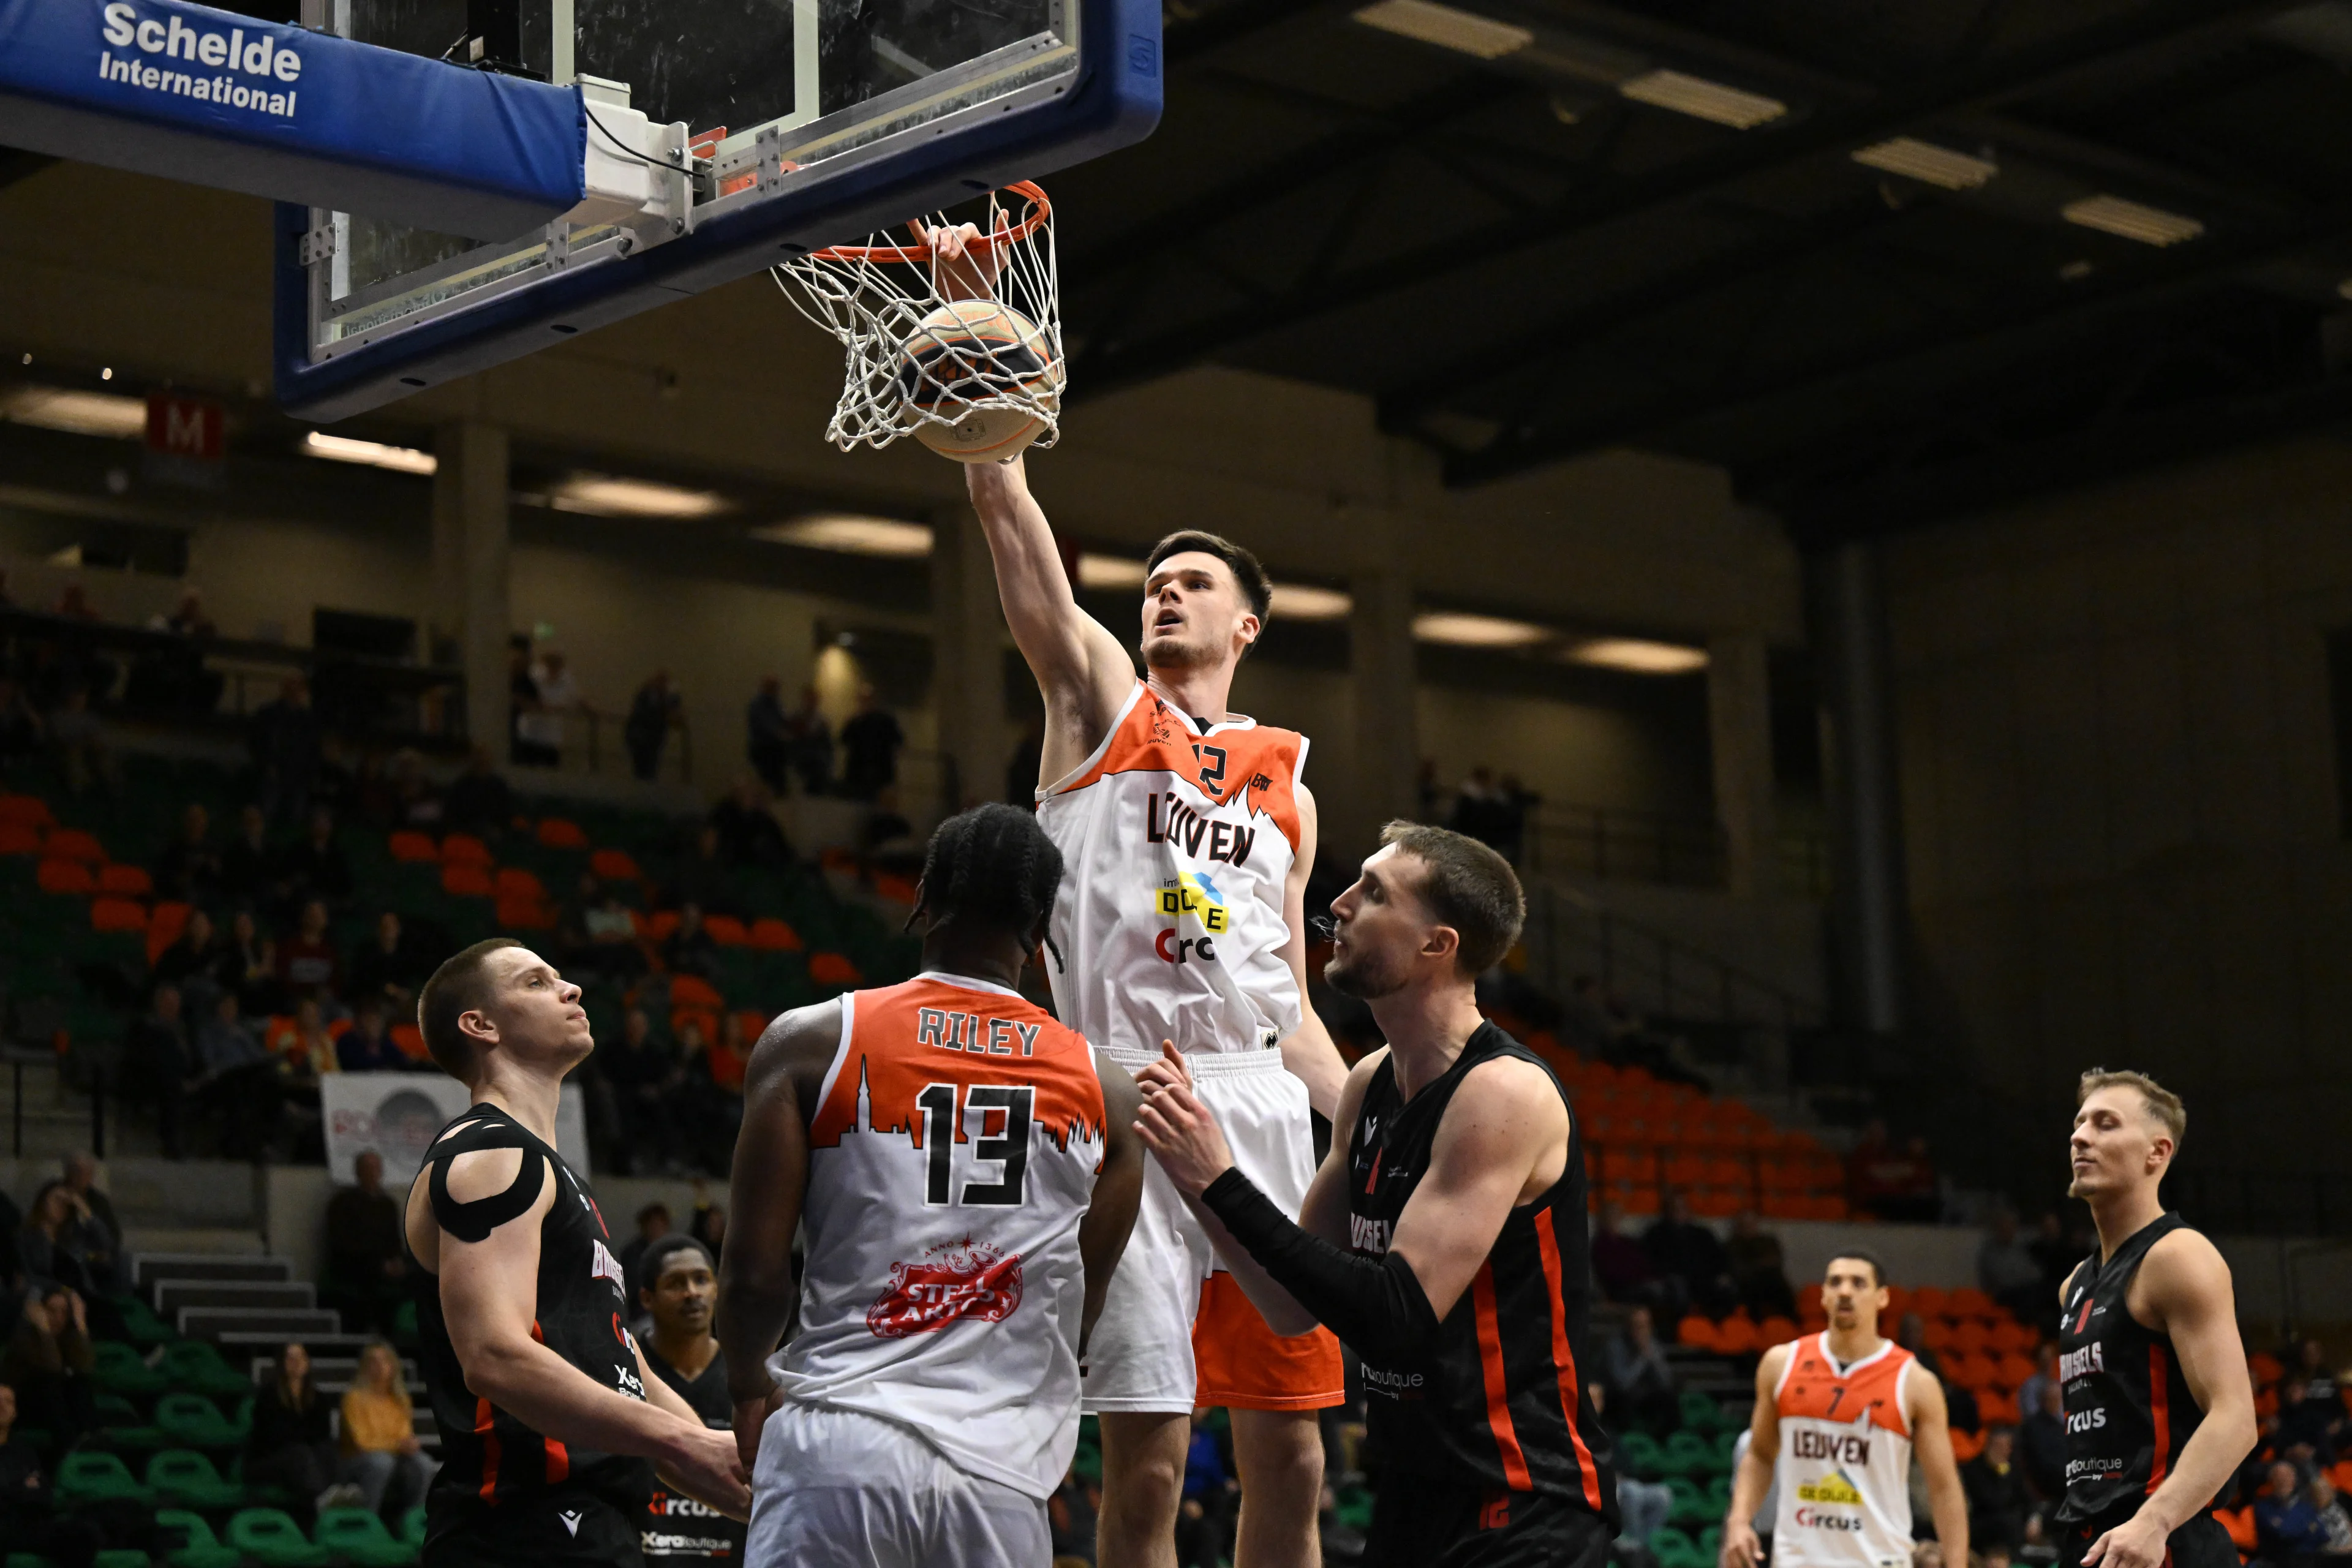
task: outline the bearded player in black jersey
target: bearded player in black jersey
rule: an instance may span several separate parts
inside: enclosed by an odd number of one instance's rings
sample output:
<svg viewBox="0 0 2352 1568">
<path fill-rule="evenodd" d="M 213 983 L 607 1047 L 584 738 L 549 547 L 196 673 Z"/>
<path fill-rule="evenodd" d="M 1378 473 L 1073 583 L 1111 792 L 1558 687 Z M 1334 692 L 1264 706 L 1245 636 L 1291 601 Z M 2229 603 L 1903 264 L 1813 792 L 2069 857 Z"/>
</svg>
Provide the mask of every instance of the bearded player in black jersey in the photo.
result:
<svg viewBox="0 0 2352 1568">
<path fill-rule="evenodd" d="M 419 1026 L 436 1062 L 467 1085 L 474 1103 L 437 1136 L 408 1198 L 404 1233 L 416 1287 L 420 1356 L 446 1460 L 427 1497 L 426 1568 L 471 1568 L 525 1563 L 641 1564 L 640 1518 L 656 1478 L 740 1519 L 748 1512 L 749 1492 L 731 1434 L 709 1428 L 667 1384 L 652 1375 L 626 1328 L 622 1271 L 597 1207 L 552 1145 L 562 1080 L 593 1047 L 579 991 L 533 952 L 508 939 L 469 946 L 438 968 L 419 994 Z"/>
<path fill-rule="evenodd" d="M 1451 1568 L 1601 1568 L 1618 1528 L 1610 1447 L 1585 1388 L 1589 1268 L 1585 1162 L 1563 1089 L 1541 1060 L 1479 1015 L 1474 978 L 1507 952 L 1523 921 L 1524 897 L 1509 865 L 1484 844 L 1441 829 L 1394 822 L 1354 885 L 1331 905 L 1337 935 L 1324 977 L 1336 989 L 1367 1001 L 1389 1044 L 1355 1066 L 1338 1105 L 1333 1143 L 1294 1225 L 1235 1168 L 1221 1131 L 1191 1091 L 1182 1055 L 1171 1046 L 1138 1076 L 1147 1096 L 1137 1127 L 1178 1190 L 1195 1205 L 1222 1258 L 1277 1333 L 1297 1333 L 1307 1314 L 1331 1328 L 1360 1361 L 1378 1479 L 1367 1563 Z"/>
<path fill-rule="evenodd" d="M 2095 1069 L 2082 1076 L 2071 1144 L 2072 1195 L 2088 1201 L 2101 1248 L 2077 1268 L 2061 1291 L 2060 1346 L 2066 1434 L 2065 1492 L 2056 1514 L 2062 1568 L 2236 1568 L 2238 1552 L 2209 1509 L 2253 1446 L 2257 1431 L 2252 1388 L 2237 1325 L 2230 1269 L 2211 1242 L 2161 1205 L 2158 1187 L 2185 1132 L 2186 1114 L 2180 1099 L 2142 1074 Z"/>
</svg>

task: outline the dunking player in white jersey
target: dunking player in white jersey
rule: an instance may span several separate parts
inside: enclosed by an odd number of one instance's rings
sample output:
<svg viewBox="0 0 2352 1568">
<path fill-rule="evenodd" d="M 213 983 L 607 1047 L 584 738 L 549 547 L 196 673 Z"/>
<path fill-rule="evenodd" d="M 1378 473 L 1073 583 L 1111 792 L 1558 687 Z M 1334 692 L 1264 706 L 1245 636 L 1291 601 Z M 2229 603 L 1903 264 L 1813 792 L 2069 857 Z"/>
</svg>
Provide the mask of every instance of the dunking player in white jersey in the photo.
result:
<svg viewBox="0 0 2352 1568">
<path fill-rule="evenodd" d="M 1968 1506 L 1951 1448 L 1946 1402 L 1939 1382 L 1906 1350 L 1880 1337 L 1877 1321 L 1888 1300 L 1883 1268 L 1874 1254 L 1860 1250 L 1836 1254 L 1827 1264 L 1822 1292 L 1827 1331 L 1769 1349 L 1759 1360 L 1750 1442 L 1739 1461 L 1723 1532 L 1720 1568 L 1759 1568 L 1759 1541 L 1751 1521 L 1764 1495 L 1777 1482 L 1778 1505 L 1771 1546 L 1773 1568 L 1910 1568 L 1913 1537 L 1909 1474 L 1914 1457 L 1920 1462 L 1945 1563 L 1958 1568 L 1968 1563 Z"/>
<path fill-rule="evenodd" d="M 1133 1080 L 1013 988 L 1042 935 L 1062 872 L 1060 858 L 1029 813 L 995 804 L 950 818 L 932 837 L 919 900 L 926 967 L 913 981 L 785 1014 L 763 1034 L 748 1071 L 746 1113 L 731 1173 L 736 1210 L 724 1255 L 719 1321 L 744 1461 L 755 1479 L 746 1563 L 752 1568 L 1044 1568 L 1052 1554 L 1045 1502 L 1066 1475 L 1077 1439 L 1080 1356 L 1136 1213 L 1142 1173 Z M 795 1230 L 805 1220 L 806 1261 L 796 1290 L 791 1259 Z"/>
<path fill-rule="evenodd" d="M 1210 532 L 1171 534 L 1150 552 L 1141 609 L 1141 682 L 1128 647 L 1076 605 L 1056 543 L 1018 461 L 967 467 L 971 493 L 990 542 L 1008 624 L 1046 700 L 1038 817 L 1066 857 L 1071 881 L 1053 924 L 1064 963 L 1051 973 L 1058 1014 L 1120 1063 L 1139 1068 L 1169 1039 L 1190 1055 L 1192 1079 L 1227 1132 L 1243 1170 L 1293 1216 L 1313 1173 L 1309 1107 L 1331 1114 L 1347 1073 L 1305 999 L 1303 890 L 1316 851 L 1315 802 L 1298 780 L 1307 740 L 1226 710 L 1234 671 L 1267 618 L 1270 584 L 1250 552 Z M 1102 1415 L 1105 1471 L 1098 1552 L 1106 1568 L 1175 1563 L 1173 1535 L 1192 1406 L 1221 1404 L 1231 1409 L 1244 1502 L 1236 1551 L 1239 1568 L 1303 1568 L 1320 1560 L 1315 1523 L 1323 1467 L 1316 1412 L 1344 1398 L 1337 1345 L 1326 1331 L 1278 1338 L 1215 1261 L 1209 1241 L 1156 1164 L 1087 1364 L 1085 1407 Z"/>
</svg>

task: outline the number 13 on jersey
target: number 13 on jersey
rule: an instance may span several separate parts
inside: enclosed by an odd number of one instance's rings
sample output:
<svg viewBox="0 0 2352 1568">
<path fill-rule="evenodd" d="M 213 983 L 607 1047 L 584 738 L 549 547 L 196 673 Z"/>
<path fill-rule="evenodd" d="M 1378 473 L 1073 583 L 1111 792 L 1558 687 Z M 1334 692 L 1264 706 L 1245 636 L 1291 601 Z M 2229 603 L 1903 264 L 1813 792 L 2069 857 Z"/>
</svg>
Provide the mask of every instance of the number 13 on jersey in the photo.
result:
<svg viewBox="0 0 2352 1568">
<path fill-rule="evenodd" d="M 926 1167 L 926 1205 L 1016 1206 L 1023 1204 L 1035 1093 L 1034 1086 L 982 1084 L 966 1087 L 935 1081 L 921 1089 L 916 1102 L 923 1113 Z M 954 1153 L 960 1143 L 969 1151 L 961 1189 L 955 1189 Z"/>
</svg>

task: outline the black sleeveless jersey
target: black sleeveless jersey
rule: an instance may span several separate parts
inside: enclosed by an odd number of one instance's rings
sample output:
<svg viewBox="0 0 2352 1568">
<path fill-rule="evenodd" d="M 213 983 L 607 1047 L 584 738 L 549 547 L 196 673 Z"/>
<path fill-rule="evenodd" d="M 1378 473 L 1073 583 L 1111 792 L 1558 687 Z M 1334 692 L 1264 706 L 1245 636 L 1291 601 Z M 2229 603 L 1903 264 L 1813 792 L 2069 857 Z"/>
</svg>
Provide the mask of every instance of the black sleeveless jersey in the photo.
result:
<svg viewBox="0 0 2352 1568">
<path fill-rule="evenodd" d="M 2059 1343 L 2066 1433 L 2065 1493 L 2057 1514 L 2061 1521 L 2081 1522 L 2131 1510 L 2161 1485 L 2202 1419 L 2167 1336 L 2134 1321 L 2126 1305 L 2128 1289 L 2151 1246 L 2186 1225 L 2178 1214 L 2168 1213 L 2126 1239 L 2103 1264 L 2095 1254 L 2078 1267 L 2064 1287 Z"/>
<path fill-rule="evenodd" d="M 427 1180 L 435 1215 L 446 1233 L 474 1242 L 532 1205 L 551 1172 L 557 1194 L 541 1224 L 532 1336 L 598 1384 L 639 1400 L 646 1397 L 632 1343 L 625 1329 L 623 1272 L 598 1209 L 557 1152 L 496 1106 L 478 1103 L 449 1125 L 457 1131 L 432 1145 L 419 1179 Z M 634 1524 L 655 1484 L 651 1462 L 578 1448 L 534 1430 L 468 1389 L 443 1315 L 437 1279 L 410 1253 L 420 1342 L 419 1359 L 440 1436 L 443 1463 L 428 1495 L 428 1542 L 437 1542 L 488 1510 L 505 1510 L 530 1496 L 587 1493 L 626 1513 Z M 494 1149 L 521 1149 L 525 1157 L 515 1184 L 505 1194 L 467 1205 L 452 1200 L 447 1186 L 447 1164 L 460 1153 Z"/>
<path fill-rule="evenodd" d="M 1454 1478 L 1493 1488 L 1549 1495 L 1616 1523 L 1618 1513 L 1609 1438 L 1599 1426 L 1586 1388 L 1590 1276 L 1586 1171 L 1579 1131 L 1572 1119 L 1566 1163 L 1559 1180 L 1534 1201 L 1513 1208 L 1474 1281 L 1441 1323 L 1435 1353 L 1418 1364 L 1382 1365 L 1360 1357 L 1370 1428 L 1382 1464 L 1406 1475 Z M 1428 1165 L 1439 1124 L 1464 1076 L 1482 1063 L 1508 1056 L 1543 1067 L 1556 1091 L 1567 1097 L 1540 1058 L 1489 1022 L 1475 1030 L 1454 1067 L 1406 1102 L 1399 1095 L 1391 1062 L 1383 1062 L 1370 1082 L 1348 1148 L 1352 1251 L 1383 1256 L 1393 1228 Z"/>
</svg>

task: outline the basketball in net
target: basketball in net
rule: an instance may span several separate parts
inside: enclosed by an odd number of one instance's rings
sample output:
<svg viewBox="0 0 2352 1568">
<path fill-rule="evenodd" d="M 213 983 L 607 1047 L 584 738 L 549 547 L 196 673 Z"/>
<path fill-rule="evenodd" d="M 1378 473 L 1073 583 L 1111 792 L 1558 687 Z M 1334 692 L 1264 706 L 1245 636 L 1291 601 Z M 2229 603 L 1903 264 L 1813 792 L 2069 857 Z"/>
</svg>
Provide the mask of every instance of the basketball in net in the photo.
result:
<svg viewBox="0 0 2352 1568">
<path fill-rule="evenodd" d="M 831 247 L 773 268 L 780 288 L 802 313 L 834 335 L 845 350 L 845 385 L 825 433 L 837 448 L 882 447 L 905 435 L 964 463 L 1002 460 L 1033 445 L 1050 446 L 1056 436 L 1064 373 L 1050 205 L 1039 187 L 1021 182 L 990 197 L 981 221 L 963 233 L 953 257 L 936 240 L 956 229 L 944 216 L 911 226 L 914 244 L 888 243 L 879 235 L 869 245 Z"/>
</svg>

